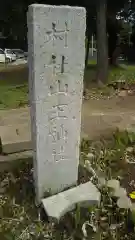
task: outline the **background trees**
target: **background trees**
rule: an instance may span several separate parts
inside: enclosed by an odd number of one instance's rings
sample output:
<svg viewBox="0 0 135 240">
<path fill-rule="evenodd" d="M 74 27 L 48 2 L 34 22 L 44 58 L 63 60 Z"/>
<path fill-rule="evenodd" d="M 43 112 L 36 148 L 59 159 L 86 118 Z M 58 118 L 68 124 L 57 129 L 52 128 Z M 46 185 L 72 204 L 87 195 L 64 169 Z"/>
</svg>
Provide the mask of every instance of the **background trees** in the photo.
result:
<svg viewBox="0 0 135 240">
<path fill-rule="evenodd" d="M 87 11 L 87 29 L 86 33 L 87 39 L 86 64 L 87 66 L 88 59 L 88 55 L 90 39 L 92 34 L 96 32 L 97 44 L 97 81 L 103 83 L 107 81 L 108 71 L 108 58 L 110 64 L 115 64 L 116 60 L 116 54 L 114 54 L 118 41 L 118 37 L 123 44 L 129 44 L 129 30 L 130 32 L 130 41 L 135 47 L 135 0 L 121 0 L 117 1 L 107 0 L 84 0 L 81 5 L 82 6 L 86 7 Z M 5 0 L 1 2 L 0 15 L 0 31 L 3 35 L 7 36 L 6 47 L 10 47 L 15 44 L 14 47 L 27 48 L 27 29 L 26 14 L 28 5 L 34 3 L 34 0 L 15 0 L 13 1 L 9 0 Z M 60 0 L 39 0 L 35 2 L 42 3 L 60 5 L 64 2 Z M 73 5 L 80 5 L 76 0 L 67 0 L 63 4 Z M 131 29 L 131 23 L 132 25 L 132 32 Z"/>
</svg>

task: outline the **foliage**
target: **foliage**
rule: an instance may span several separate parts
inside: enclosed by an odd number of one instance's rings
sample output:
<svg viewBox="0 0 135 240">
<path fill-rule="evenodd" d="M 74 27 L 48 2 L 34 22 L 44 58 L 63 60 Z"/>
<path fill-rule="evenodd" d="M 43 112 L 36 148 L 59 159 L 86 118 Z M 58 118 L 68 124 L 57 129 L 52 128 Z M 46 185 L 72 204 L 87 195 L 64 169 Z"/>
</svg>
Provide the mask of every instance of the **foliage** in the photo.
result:
<svg viewBox="0 0 135 240">
<path fill-rule="evenodd" d="M 18 162 L 11 171 L 5 172 L 0 175 L 0 239 L 5 240 L 11 240 L 15 239 L 22 240 L 40 240 L 44 239 L 71 240 L 88 239 L 90 237 L 96 240 L 101 239 L 119 240 L 130 239 L 130 240 L 135 238 L 134 227 L 134 213 L 124 210 L 119 209 L 109 189 L 105 186 L 98 186 L 101 192 L 101 203 L 99 207 L 83 208 L 78 205 L 75 210 L 67 214 L 61 219 L 59 223 L 45 222 L 38 219 L 38 210 L 35 206 L 34 200 L 33 175 L 33 168 L 31 160 Z M 120 162 L 125 164 L 125 156 L 127 152 L 127 147 L 135 146 L 135 133 L 121 132 L 118 129 L 109 139 L 102 139 L 97 142 L 83 140 L 81 146 L 81 157 L 83 154 L 84 161 L 89 159 L 91 155 L 91 164 L 96 167 L 97 165 L 105 173 L 111 172 L 111 177 L 115 175 L 113 170 L 119 174 L 119 164 Z M 107 166 L 108 170 L 106 172 L 105 170 Z M 111 171 L 108 171 L 110 167 Z"/>
<path fill-rule="evenodd" d="M 125 172 L 125 170 L 127 166 L 127 159 L 129 158 L 133 158 L 132 161 L 135 161 L 134 151 L 135 147 L 135 133 L 133 132 L 123 131 L 119 131 L 119 129 L 117 129 L 111 136 L 107 138 L 108 139 L 102 137 L 98 140 L 93 142 L 94 141 L 83 140 L 81 146 L 81 152 L 85 153 L 87 155 L 89 151 L 93 156 L 90 160 L 92 167 L 101 173 L 104 173 L 104 175 L 107 179 L 116 178 L 119 176 L 123 176 Z M 129 148 L 129 146 L 132 150 L 130 154 Z M 86 157 L 85 155 L 85 160 L 90 158 Z"/>
<path fill-rule="evenodd" d="M 4 35 L 19 41 L 23 41 L 26 40 L 27 36 L 27 23 L 26 16 L 27 10 L 29 5 L 35 2 L 34 0 L 30 0 L 26 1 L 22 0 L 18 1 L 14 0 L 15 1 L 6 0 L 2 2 L 0 12 L 0 28 Z M 87 11 L 87 34 L 96 33 L 96 2 L 98 5 L 98 1 L 88 1 L 86 0 L 81 3 L 79 3 L 75 1 L 71 1 L 69 0 L 63 3 L 61 0 L 55 1 L 57 0 L 49 1 L 39 0 L 35 3 L 51 4 L 54 5 L 59 5 L 63 4 L 67 5 L 78 5 L 86 7 Z M 125 3 L 126 3 L 130 2 L 127 0 L 119 0 L 119 2 L 107 1 L 108 11 L 108 16 L 111 15 L 115 15 L 116 17 L 116 13 L 122 9 L 124 9 Z M 132 9 L 133 7 L 133 3 L 132 5 Z"/>
</svg>

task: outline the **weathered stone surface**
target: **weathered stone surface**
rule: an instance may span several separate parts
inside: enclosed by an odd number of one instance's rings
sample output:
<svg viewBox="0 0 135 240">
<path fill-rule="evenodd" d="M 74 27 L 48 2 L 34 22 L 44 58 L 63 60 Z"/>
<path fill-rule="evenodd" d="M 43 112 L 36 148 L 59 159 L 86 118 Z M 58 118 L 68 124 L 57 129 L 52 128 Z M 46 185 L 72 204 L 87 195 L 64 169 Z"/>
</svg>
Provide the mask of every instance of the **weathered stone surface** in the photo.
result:
<svg viewBox="0 0 135 240">
<path fill-rule="evenodd" d="M 117 202 L 118 207 L 122 209 L 132 209 L 132 203 L 130 199 L 126 196 L 124 197 L 125 196 L 121 197 L 120 197 Z"/>
<path fill-rule="evenodd" d="M 119 189 L 120 187 L 120 182 L 119 181 L 115 179 L 110 179 L 112 180 L 108 180 L 107 185 L 107 187 L 112 189 L 115 190 Z"/>
<path fill-rule="evenodd" d="M 55 6 L 34 4 L 29 6 L 28 15 L 29 62 L 29 83 L 31 112 L 32 132 L 32 137 L 34 153 L 34 169 L 37 198 L 40 201 L 46 191 L 49 191 L 53 194 L 65 189 L 76 184 L 78 176 L 79 152 L 80 137 L 81 111 L 83 84 L 84 61 L 85 55 L 85 21 L 86 15 L 85 8 L 64 6 Z"/>
<path fill-rule="evenodd" d="M 115 190 L 113 194 L 113 196 L 118 197 L 116 198 L 125 197 L 127 196 L 127 193 L 125 189 L 121 187 L 116 189 Z"/>
<path fill-rule="evenodd" d="M 30 123 L 28 122 L 29 123 L 13 125 L 4 126 L 0 126 L 0 134 L 2 145 L 2 152 L 7 154 L 11 153 L 18 152 L 26 150 L 28 150 L 32 149 L 31 138 L 31 134 L 29 130 L 30 130 Z"/>
<path fill-rule="evenodd" d="M 75 207 L 76 204 L 84 204 L 84 207 L 90 205 L 88 206 L 95 205 L 99 205 L 100 201 L 100 193 L 96 187 L 90 182 L 87 182 L 76 187 L 63 192 L 59 193 L 58 194 L 42 200 L 42 203 L 46 212 L 48 216 L 57 220 L 58 220 L 66 213 Z"/>
</svg>

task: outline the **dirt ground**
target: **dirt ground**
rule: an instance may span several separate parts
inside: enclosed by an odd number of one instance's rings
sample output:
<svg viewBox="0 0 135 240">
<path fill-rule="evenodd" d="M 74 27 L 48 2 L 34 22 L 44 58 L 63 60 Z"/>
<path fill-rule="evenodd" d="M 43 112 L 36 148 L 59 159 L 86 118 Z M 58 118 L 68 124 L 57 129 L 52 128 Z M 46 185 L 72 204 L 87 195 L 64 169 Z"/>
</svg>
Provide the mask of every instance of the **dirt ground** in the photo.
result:
<svg viewBox="0 0 135 240">
<path fill-rule="evenodd" d="M 108 134 L 111 131 L 117 128 L 117 127 L 123 130 L 123 129 L 128 128 L 134 128 L 135 124 L 135 96 L 128 96 L 126 97 L 114 97 L 110 99 L 101 99 L 97 100 L 97 99 L 84 100 L 82 110 L 82 133 L 83 131 L 85 135 L 86 133 L 90 139 L 96 138 L 102 135 Z"/>
<path fill-rule="evenodd" d="M 84 137 L 88 137 L 91 139 L 97 138 L 103 134 L 104 136 L 107 132 L 108 133 L 118 127 L 121 129 L 130 128 L 134 128 L 135 126 L 135 96 L 129 96 L 125 97 L 114 97 L 110 99 L 106 98 L 107 99 L 97 99 L 83 100 L 82 109 L 82 134 Z M 26 106 L 26 108 L 15 109 L 11 110 L 1 110 L 0 113 L 0 130 L 2 134 L 2 127 L 11 126 L 17 128 L 22 124 L 27 124 L 28 122 L 28 128 L 26 127 L 26 132 L 31 130 L 27 129 L 30 128 L 30 123 L 29 110 Z M 11 140 L 11 134 L 9 131 L 10 137 Z"/>
</svg>

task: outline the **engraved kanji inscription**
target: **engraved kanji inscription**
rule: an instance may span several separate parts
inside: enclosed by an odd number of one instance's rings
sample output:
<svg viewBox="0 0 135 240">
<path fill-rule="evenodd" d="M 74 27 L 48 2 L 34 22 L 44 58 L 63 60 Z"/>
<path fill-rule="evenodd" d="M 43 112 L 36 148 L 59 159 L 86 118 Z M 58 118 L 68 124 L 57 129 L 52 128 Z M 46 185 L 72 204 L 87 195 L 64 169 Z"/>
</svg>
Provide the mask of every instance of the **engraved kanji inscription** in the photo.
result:
<svg viewBox="0 0 135 240">
<path fill-rule="evenodd" d="M 65 56 L 61 56 L 61 58 L 60 63 L 57 63 L 57 59 L 56 55 L 52 54 L 51 63 L 51 64 L 53 67 L 53 74 L 55 75 L 57 73 L 64 73 L 65 71 L 65 65 L 69 63 L 67 62 Z"/>
<path fill-rule="evenodd" d="M 60 129 L 61 135 L 65 143 L 67 143 L 68 137 L 68 131 L 65 129 L 64 124 L 61 124 Z"/>
<path fill-rule="evenodd" d="M 52 23 L 52 28 L 53 29 L 46 31 L 47 36 L 48 36 L 46 41 L 45 42 L 45 43 L 51 41 L 52 39 L 53 43 L 53 46 L 55 46 L 55 40 L 64 40 L 65 42 L 64 41 L 64 46 L 67 47 L 68 45 L 68 33 L 69 31 L 67 22 L 65 22 L 65 29 L 63 30 L 57 30 L 56 27 L 56 23 Z"/>
<path fill-rule="evenodd" d="M 52 154 L 54 161 L 57 161 L 57 156 L 56 149 L 53 149 L 52 152 Z"/>
<path fill-rule="evenodd" d="M 65 60 L 65 56 L 62 56 L 61 71 L 61 73 L 64 73 L 64 68 Z"/>
<path fill-rule="evenodd" d="M 49 132 L 49 136 L 51 136 L 52 140 L 53 143 L 62 139 L 65 140 L 62 142 L 67 143 L 68 139 L 68 133 L 67 128 L 66 130 L 64 124 L 61 124 L 59 128 L 57 128 L 55 124 L 52 124 L 50 127 Z M 64 147 L 60 148 L 63 149 L 64 149 Z"/>
<path fill-rule="evenodd" d="M 68 105 L 66 104 L 62 104 L 64 105 L 60 105 L 52 106 L 52 109 L 50 110 L 49 119 L 50 120 L 64 118 L 62 119 L 67 119 L 68 117 Z"/>
<path fill-rule="evenodd" d="M 53 160 L 56 161 L 64 160 L 66 158 L 66 154 L 65 149 L 66 149 L 66 145 L 68 142 L 68 130 L 66 129 L 64 124 L 61 124 L 58 128 L 58 125 L 56 128 L 56 122 L 55 124 L 50 126 L 49 135 L 51 142 L 52 142 L 52 151 Z M 57 141 L 57 147 L 56 149 L 54 144 L 56 143 Z"/>
<path fill-rule="evenodd" d="M 66 82 L 65 85 L 62 81 L 61 83 L 61 80 L 56 80 L 55 82 L 56 84 L 54 85 L 50 85 L 49 89 L 49 93 L 50 95 L 60 93 L 65 93 L 66 96 L 68 92 L 68 85 Z"/>
<path fill-rule="evenodd" d="M 55 143 L 57 140 L 57 130 L 56 125 L 51 125 L 49 131 L 49 135 L 51 138 L 52 139 L 52 143 Z"/>
</svg>

